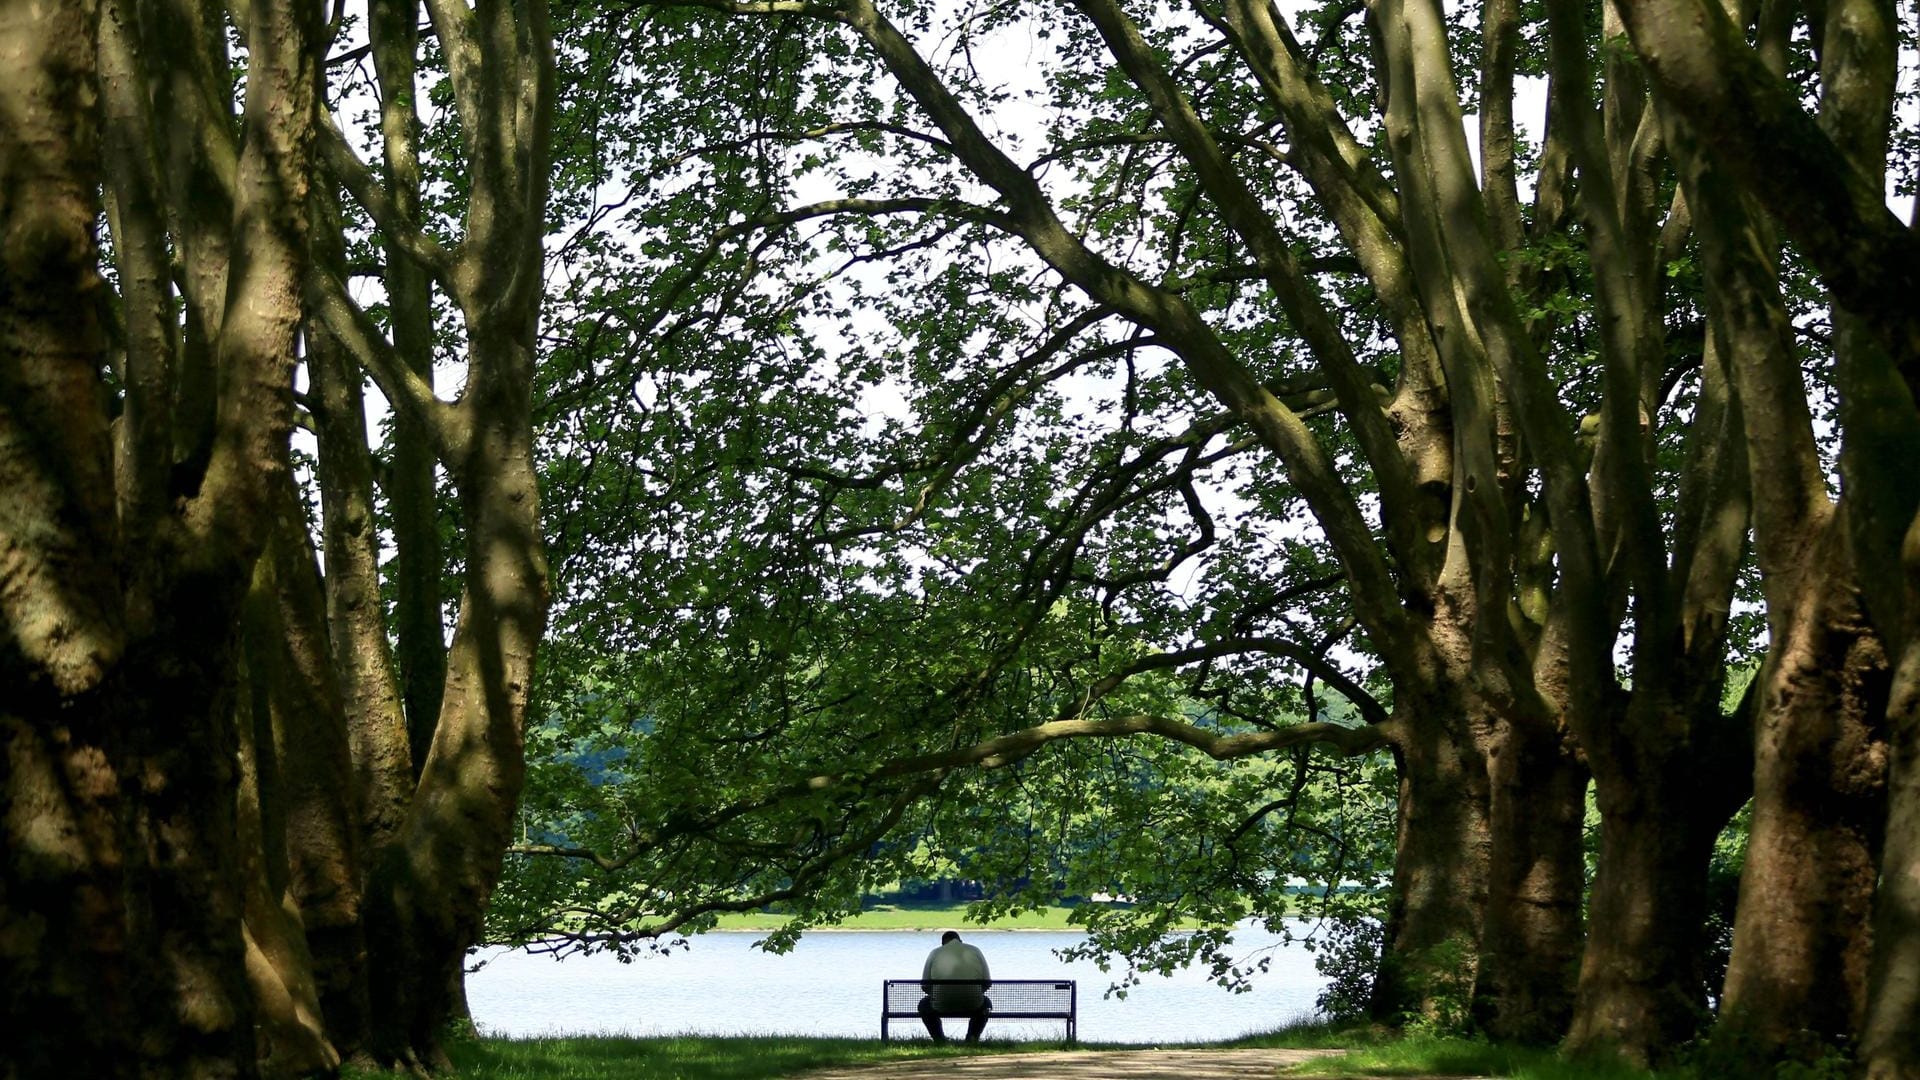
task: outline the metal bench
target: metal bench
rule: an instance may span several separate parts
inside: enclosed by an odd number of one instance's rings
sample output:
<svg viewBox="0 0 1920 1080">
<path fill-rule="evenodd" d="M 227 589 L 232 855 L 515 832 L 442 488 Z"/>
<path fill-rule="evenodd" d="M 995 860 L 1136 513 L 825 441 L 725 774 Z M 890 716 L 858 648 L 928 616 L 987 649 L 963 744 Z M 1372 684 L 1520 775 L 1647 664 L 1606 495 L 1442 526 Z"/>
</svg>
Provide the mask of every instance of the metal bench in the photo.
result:
<svg viewBox="0 0 1920 1080">
<path fill-rule="evenodd" d="M 1063 1020 L 1066 1025 L 1066 1040 L 1070 1043 L 1076 1040 L 1077 1010 L 1077 983 L 1073 980 L 1016 980 L 996 979 L 989 984 L 986 993 L 991 1002 L 990 1023 L 1005 1020 Z M 896 1019 L 919 1021 L 918 1005 L 927 992 L 922 986 L 961 985 L 972 987 L 980 985 L 976 980 L 923 980 L 915 978 L 883 980 L 882 1040 L 890 1040 L 889 1024 Z"/>
</svg>

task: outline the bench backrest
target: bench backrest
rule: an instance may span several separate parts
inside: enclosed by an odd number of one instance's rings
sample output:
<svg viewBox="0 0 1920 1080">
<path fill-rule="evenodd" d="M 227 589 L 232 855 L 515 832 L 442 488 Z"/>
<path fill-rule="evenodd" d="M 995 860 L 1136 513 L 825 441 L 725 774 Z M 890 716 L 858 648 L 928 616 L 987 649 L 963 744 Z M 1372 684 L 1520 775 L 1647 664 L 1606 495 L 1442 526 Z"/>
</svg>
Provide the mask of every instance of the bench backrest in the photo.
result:
<svg viewBox="0 0 1920 1080">
<path fill-rule="evenodd" d="M 992 1015 L 1004 1018 L 1056 1018 L 1069 1016 L 1076 1011 L 1077 1001 L 1076 983 L 1072 980 L 1017 980 L 995 979 L 985 993 L 992 1000 Z M 885 1015 L 915 1017 L 921 999 L 926 993 L 921 979 L 884 979 L 883 990 Z M 976 980 L 932 980 L 931 985 L 979 986 Z"/>
</svg>

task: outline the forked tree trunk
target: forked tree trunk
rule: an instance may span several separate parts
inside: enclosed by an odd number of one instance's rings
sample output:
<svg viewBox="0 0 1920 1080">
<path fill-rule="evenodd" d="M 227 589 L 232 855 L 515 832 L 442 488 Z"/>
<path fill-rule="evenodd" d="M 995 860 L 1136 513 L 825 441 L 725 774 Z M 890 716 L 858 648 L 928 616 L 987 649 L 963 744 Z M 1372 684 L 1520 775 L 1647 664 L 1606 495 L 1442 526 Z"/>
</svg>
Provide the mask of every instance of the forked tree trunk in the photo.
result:
<svg viewBox="0 0 1920 1080">
<path fill-rule="evenodd" d="M 375 867 L 369 885 L 369 942 L 373 949 L 376 1038 L 383 1056 L 432 1068 L 444 1063 L 441 1041 L 448 1023 L 466 1012 L 457 990 L 467 950 L 481 940 L 485 907 L 500 874 L 524 775 L 522 729 L 535 652 L 545 623 L 549 578 L 538 531 L 537 479 L 531 447 L 530 377 L 470 388 L 476 422 L 468 455 L 457 473 L 467 520 L 470 554 L 440 720 L 405 827 Z M 531 341 L 494 341 L 475 345 L 504 352 L 492 370 L 531 371 Z"/>
</svg>

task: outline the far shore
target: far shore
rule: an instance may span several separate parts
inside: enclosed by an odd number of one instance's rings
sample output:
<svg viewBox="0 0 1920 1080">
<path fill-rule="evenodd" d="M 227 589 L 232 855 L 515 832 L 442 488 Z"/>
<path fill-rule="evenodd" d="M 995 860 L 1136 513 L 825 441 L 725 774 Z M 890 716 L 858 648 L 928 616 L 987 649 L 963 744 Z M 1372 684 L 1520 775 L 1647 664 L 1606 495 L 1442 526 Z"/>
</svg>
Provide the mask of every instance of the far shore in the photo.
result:
<svg viewBox="0 0 1920 1080">
<path fill-rule="evenodd" d="M 810 928 L 807 932 L 907 932 L 976 929 L 1000 931 L 1080 931 L 1084 928 L 1070 921 L 1072 908 L 1052 907 L 985 921 L 975 921 L 969 918 L 967 904 L 903 906 L 881 904 L 865 910 L 837 924 Z M 769 912 L 747 912 L 722 915 L 715 929 L 719 931 L 769 932 L 785 927 L 791 916 Z M 1196 923 L 1182 929 L 1197 929 Z"/>
<path fill-rule="evenodd" d="M 1053 907 L 984 922 L 970 921 L 965 903 L 939 906 L 910 906 L 876 905 L 833 925 L 809 928 L 808 932 L 876 932 L 931 931 L 971 928 L 997 930 L 1069 931 L 1081 929 L 1068 921 L 1072 909 Z M 785 927 L 791 916 L 772 912 L 745 912 L 722 915 L 715 929 L 721 931 L 756 931 L 769 932 Z"/>
</svg>

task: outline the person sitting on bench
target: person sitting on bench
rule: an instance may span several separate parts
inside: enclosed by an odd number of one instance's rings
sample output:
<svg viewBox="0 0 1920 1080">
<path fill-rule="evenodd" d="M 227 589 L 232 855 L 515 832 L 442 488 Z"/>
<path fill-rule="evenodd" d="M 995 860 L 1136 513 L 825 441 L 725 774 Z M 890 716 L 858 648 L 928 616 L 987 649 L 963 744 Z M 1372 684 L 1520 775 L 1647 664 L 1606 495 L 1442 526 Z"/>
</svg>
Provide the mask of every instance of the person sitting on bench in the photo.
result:
<svg viewBox="0 0 1920 1080">
<path fill-rule="evenodd" d="M 941 1017 L 969 1017 L 967 1043 L 978 1042 L 989 1018 L 992 1002 L 983 992 L 992 982 L 985 955 L 975 946 L 962 942 L 958 933 L 950 930 L 943 933 L 941 945 L 930 952 L 923 967 L 922 988 L 925 995 L 918 1004 L 918 1013 L 936 1042 L 947 1042 Z M 943 984 L 949 980 L 967 980 L 971 985 Z"/>
</svg>

